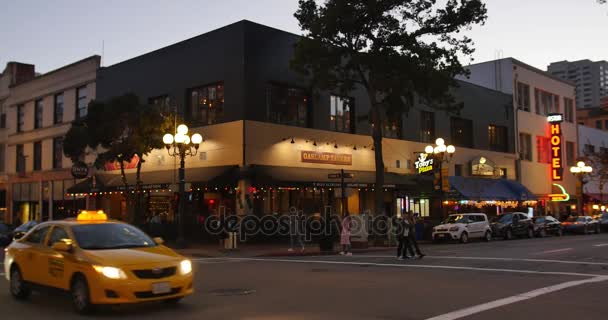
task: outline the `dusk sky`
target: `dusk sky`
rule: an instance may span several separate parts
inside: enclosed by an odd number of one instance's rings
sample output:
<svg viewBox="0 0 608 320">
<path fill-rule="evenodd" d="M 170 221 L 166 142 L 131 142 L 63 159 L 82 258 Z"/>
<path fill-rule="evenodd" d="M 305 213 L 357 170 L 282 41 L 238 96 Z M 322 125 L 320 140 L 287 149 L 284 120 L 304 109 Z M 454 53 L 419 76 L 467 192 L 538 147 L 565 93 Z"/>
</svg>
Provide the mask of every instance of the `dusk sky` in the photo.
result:
<svg viewBox="0 0 608 320">
<path fill-rule="evenodd" d="M 73 0 L 35 1 L 31 0 L 5 1 L 0 12 L 0 69 L 10 60 L 36 64 L 36 72 L 46 72 L 94 54 L 102 54 L 102 41 L 106 42 L 102 65 L 107 66 L 186 39 L 243 19 L 249 20 L 298 34 L 302 33 L 293 14 L 297 8 L 297 0 L 225 0 L 221 1 L 199 0 L 162 1 L 154 0 L 133 0 L 81 1 Z M 581 59 L 608 60 L 608 44 L 606 40 L 608 28 L 608 5 L 600 5 L 593 0 L 486 0 L 489 17 L 485 26 L 476 28 L 467 34 L 474 39 L 477 50 L 473 57 L 478 62 L 495 59 L 499 53 L 502 57 L 512 56 L 544 70 L 551 61 Z"/>
</svg>

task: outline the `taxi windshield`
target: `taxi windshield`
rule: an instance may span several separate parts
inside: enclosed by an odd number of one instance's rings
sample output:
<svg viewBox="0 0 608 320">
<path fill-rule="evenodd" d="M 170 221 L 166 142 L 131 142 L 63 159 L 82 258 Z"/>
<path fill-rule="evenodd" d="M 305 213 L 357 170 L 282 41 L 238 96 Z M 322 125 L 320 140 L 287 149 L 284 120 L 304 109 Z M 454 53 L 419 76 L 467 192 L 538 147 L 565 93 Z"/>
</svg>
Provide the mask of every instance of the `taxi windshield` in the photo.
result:
<svg viewBox="0 0 608 320">
<path fill-rule="evenodd" d="M 450 215 L 450 216 L 442 222 L 445 224 L 462 223 L 466 223 L 468 220 L 466 216 L 462 215 Z"/>
<path fill-rule="evenodd" d="M 87 224 L 74 226 L 72 230 L 80 248 L 87 250 L 103 250 L 127 248 L 151 247 L 156 246 L 155 242 L 143 232 L 136 228 L 127 224 L 113 223 L 105 223 L 103 224 Z"/>
</svg>

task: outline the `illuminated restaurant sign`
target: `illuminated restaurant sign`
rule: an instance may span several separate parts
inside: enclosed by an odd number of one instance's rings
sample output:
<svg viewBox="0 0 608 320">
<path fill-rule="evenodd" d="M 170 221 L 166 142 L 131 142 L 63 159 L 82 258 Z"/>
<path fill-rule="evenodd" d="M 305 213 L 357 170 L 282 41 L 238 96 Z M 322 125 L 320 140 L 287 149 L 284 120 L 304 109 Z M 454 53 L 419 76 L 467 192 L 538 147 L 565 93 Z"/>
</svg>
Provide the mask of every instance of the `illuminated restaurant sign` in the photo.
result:
<svg viewBox="0 0 608 320">
<path fill-rule="evenodd" d="M 339 154 L 326 152 L 306 151 L 301 151 L 301 162 L 312 163 L 328 164 L 339 165 L 352 165 L 352 154 Z"/>
<path fill-rule="evenodd" d="M 563 120 L 563 116 L 560 114 L 548 114 L 548 120 L 550 127 L 550 135 L 551 157 L 551 177 L 553 181 L 561 181 L 562 179 L 563 168 L 562 163 L 562 140 L 561 123 Z"/>
<path fill-rule="evenodd" d="M 434 161 L 431 157 L 429 160 L 427 153 L 421 153 L 419 156 L 418 160 L 414 163 L 419 175 L 420 174 L 425 173 L 433 171 L 433 165 Z"/>
</svg>

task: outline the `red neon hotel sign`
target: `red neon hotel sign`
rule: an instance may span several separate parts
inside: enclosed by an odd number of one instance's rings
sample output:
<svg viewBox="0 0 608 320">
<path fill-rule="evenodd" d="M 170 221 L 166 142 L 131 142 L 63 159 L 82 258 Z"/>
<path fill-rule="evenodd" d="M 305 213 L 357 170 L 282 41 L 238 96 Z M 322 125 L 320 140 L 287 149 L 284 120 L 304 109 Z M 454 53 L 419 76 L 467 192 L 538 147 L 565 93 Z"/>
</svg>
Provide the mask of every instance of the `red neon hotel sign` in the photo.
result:
<svg viewBox="0 0 608 320">
<path fill-rule="evenodd" d="M 562 179 L 563 168 L 562 163 L 562 132 L 561 123 L 563 120 L 563 114 L 548 114 L 548 120 L 550 127 L 550 134 L 551 156 L 551 176 L 553 181 L 561 181 Z"/>
</svg>

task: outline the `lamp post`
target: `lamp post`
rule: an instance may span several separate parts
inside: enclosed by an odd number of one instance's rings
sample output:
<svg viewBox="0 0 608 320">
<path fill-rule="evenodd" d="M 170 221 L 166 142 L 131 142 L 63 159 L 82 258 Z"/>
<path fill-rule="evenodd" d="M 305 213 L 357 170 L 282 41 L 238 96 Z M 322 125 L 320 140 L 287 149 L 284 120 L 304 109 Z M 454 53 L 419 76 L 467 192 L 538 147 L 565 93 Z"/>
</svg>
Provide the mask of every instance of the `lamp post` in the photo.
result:
<svg viewBox="0 0 608 320">
<path fill-rule="evenodd" d="M 184 229 L 185 203 L 185 156 L 195 156 L 203 139 L 201 135 L 197 133 L 193 134 L 190 138 L 188 134 L 188 127 L 184 124 L 180 124 L 177 128 L 175 134 L 168 133 L 163 136 L 163 141 L 167 149 L 169 155 L 173 157 L 178 157 L 180 161 L 179 176 L 179 198 L 177 220 L 178 218 L 178 227 L 177 246 L 182 248 L 185 247 Z"/>
<path fill-rule="evenodd" d="M 439 170 L 439 177 L 440 205 L 440 209 L 443 215 L 443 197 L 444 193 L 443 186 L 443 173 L 442 171 L 443 163 L 449 163 L 452 158 L 454 153 L 456 149 L 453 145 L 448 145 L 446 146 L 444 138 L 437 138 L 435 142 L 435 146 L 431 145 L 427 145 L 425 148 L 425 153 L 432 155 L 434 160 L 438 162 Z"/>
<path fill-rule="evenodd" d="M 572 166 L 570 169 L 571 173 L 578 177 L 580 186 L 580 191 L 577 197 L 577 212 L 579 216 L 585 213 L 582 209 L 583 203 L 583 194 L 584 196 L 583 187 L 583 180 L 584 176 L 592 172 L 592 167 L 586 165 L 583 161 L 579 161 L 576 166 Z"/>
</svg>

